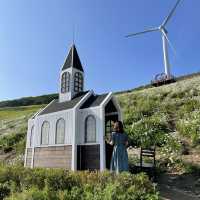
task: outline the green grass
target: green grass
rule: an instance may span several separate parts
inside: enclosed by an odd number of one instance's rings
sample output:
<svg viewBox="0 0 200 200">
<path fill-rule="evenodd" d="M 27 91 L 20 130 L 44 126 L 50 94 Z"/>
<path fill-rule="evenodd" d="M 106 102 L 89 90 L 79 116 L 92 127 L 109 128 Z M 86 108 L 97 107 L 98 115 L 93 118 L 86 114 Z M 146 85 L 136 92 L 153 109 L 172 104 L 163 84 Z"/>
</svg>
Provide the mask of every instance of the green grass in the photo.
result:
<svg viewBox="0 0 200 200">
<path fill-rule="evenodd" d="M 0 145 L 4 152 L 7 153 L 13 151 L 17 154 L 16 155 L 24 154 L 25 144 L 26 139 L 27 125 L 28 119 L 46 105 L 32 105 L 34 106 L 30 106 L 10 107 L 0 108 Z"/>
<path fill-rule="evenodd" d="M 164 156 L 168 155 L 168 160 L 172 161 L 178 156 L 180 148 L 180 141 L 183 137 L 187 137 L 192 142 L 193 146 L 198 146 L 200 143 L 200 85 L 200 75 L 195 75 L 195 76 L 187 79 L 181 80 L 175 83 L 155 88 L 156 87 L 144 87 L 134 90 L 115 94 L 122 108 L 125 128 L 126 131 L 129 136 L 129 144 L 135 146 L 146 146 L 157 145 Z M 15 138 L 15 134 L 26 135 L 27 121 L 32 115 L 45 106 L 44 104 L 42 105 L 38 105 L 15 107 L 8 107 L 0 108 L 0 135 L 7 136 L 0 139 L 5 142 L 0 141 L 0 143 L 9 143 Z M 24 149 L 21 147 L 25 144 L 23 136 L 21 141 L 13 144 L 17 149 L 17 143 L 19 143 L 19 149 Z M 37 101 L 37 97 L 34 97 L 34 101 Z"/>
<path fill-rule="evenodd" d="M 61 169 L 46 169 L 34 168 L 36 169 L 25 168 L 18 166 L 0 166 L 0 199 L 7 197 L 10 199 L 20 200 L 33 199 L 37 200 L 41 199 L 43 200 L 47 199 L 52 200 L 89 200 L 93 199 L 100 200 L 126 200 L 130 199 L 135 200 L 141 199 L 148 200 L 156 200 L 160 199 L 158 193 L 154 184 L 149 180 L 148 176 L 142 173 L 138 174 L 122 173 L 117 175 L 108 171 L 100 172 L 94 172 L 84 171 L 74 172 Z"/>
<path fill-rule="evenodd" d="M 197 148 L 200 144 L 200 76 L 195 76 L 190 79 L 182 80 L 172 84 L 159 87 L 145 88 L 140 90 L 136 90 L 131 92 L 118 94 L 117 97 L 123 110 L 123 114 L 125 129 L 128 134 L 130 139 L 129 143 L 133 146 L 146 146 L 157 145 L 161 161 L 164 162 L 167 167 L 172 168 L 179 165 L 179 163 L 181 152 L 181 141 L 187 139 L 191 142 L 190 148 Z"/>
<path fill-rule="evenodd" d="M 24 117 L 25 116 L 30 115 L 36 112 L 43 107 L 45 106 L 43 105 L 31 105 L 33 106 L 28 106 L 14 107 L 10 107 L 0 108 L 0 120 L 12 120 L 18 118 Z"/>
</svg>

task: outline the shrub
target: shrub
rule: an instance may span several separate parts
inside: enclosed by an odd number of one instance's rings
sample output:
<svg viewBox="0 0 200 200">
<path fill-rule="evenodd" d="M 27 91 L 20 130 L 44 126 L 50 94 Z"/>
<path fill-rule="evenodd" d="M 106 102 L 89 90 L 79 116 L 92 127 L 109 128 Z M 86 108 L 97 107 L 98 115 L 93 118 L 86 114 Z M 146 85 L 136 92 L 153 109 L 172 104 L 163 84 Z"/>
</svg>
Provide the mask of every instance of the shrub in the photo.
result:
<svg viewBox="0 0 200 200">
<path fill-rule="evenodd" d="M 59 199 L 62 200 L 66 199 L 79 200 L 88 200 L 92 199 L 96 200 L 107 199 L 114 200 L 121 199 L 119 200 L 135 199 L 135 200 L 139 198 L 144 199 L 148 199 L 148 197 L 152 196 L 152 199 L 157 199 L 153 196 L 158 197 L 158 195 L 153 184 L 149 181 L 148 177 L 144 174 L 133 175 L 128 173 L 124 173 L 117 175 L 113 173 L 107 172 L 90 172 L 86 171 L 76 172 L 72 172 L 60 169 L 25 169 L 25 168 L 16 166 L 8 167 L 1 166 L 0 171 L 0 181 L 2 190 L 5 198 L 11 191 L 12 195 L 6 199 L 24 200 L 35 199 L 55 200 Z"/>
<path fill-rule="evenodd" d="M 23 186 L 24 189 L 28 189 L 32 187 L 33 187 L 40 189 L 44 189 L 45 187 L 46 182 L 45 184 L 46 177 L 47 171 L 47 170 L 43 168 L 36 168 L 32 170 L 33 169 L 27 168 L 25 169 L 23 174 L 24 174 L 22 182 Z"/>
<path fill-rule="evenodd" d="M 176 127 L 179 132 L 179 133 L 188 138 L 190 138 L 194 146 L 200 144 L 200 123 L 199 125 L 200 117 L 200 113 L 199 111 L 195 111 L 188 114 L 184 117 L 185 118 L 179 120 L 177 123 Z"/>
<path fill-rule="evenodd" d="M 24 193 L 15 193 L 9 197 L 6 198 L 6 200 L 47 200 L 45 192 L 35 188 L 32 188 L 32 189 L 24 191 L 22 192 Z"/>
<path fill-rule="evenodd" d="M 0 144 L 2 149 L 3 147 L 4 152 L 7 153 L 15 149 L 16 151 L 16 145 L 19 152 L 20 152 L 25 149 L 24 148 L 25 146 L 22 147 L 22 145 L 24 145 L 25 140 L 26 130 L 24 126 L 23 128 L 19 130 L 19 132 L 3 136 L 0 139 Z"/>
<path fill-rule="evenodd" d="M 135 123 L 132 124 L 132 127 L 129 126 L 127 130 L 129 132 L 130 144 L 139 146 L 148 147 L 155 145 L 161 146 L 159 145 L 163 144 L 165 134 L 168 134 L 169 132 L 167 125 L 158 118 L 144 118 L 139 121 Z"/>
<path fill-rule="evenodd" d="M 178 113 L 178 114 L 180 118 L 184 118 L 184 116 L 186 116 L 192 112 L 199 109 L 200 107 L 200 102 L 198 100 L 194 99 L 189 99 L 185 100 L 183 105 L 179 108 Z"/>
<path fill-rule="evenodd" d="M 0 182 L 0 200 L 2 200 L 7 196 L 10 194 L 10 189 L 7 184 L 1 184 Z"/>
<path fill-rule="evenodd" d="M 79 186 L 80 182 L 80 179 L 74 174 L 66 170 L 62 170 L 50 169 L 52 170 L 48 170 L 48 172 L 46 176 L 46 185 L 50 190 L 55 191 L 67 189 L 70 190 L 75 186 Z"/>
</svg>

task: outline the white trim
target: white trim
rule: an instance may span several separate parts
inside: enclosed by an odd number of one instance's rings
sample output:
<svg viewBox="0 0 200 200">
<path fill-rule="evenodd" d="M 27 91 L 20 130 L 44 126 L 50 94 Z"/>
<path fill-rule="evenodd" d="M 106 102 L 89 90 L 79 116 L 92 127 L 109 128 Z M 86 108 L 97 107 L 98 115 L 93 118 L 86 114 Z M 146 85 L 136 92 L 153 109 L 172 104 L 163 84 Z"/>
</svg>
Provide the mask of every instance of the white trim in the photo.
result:
<svg viewBox="0 0 200 200">
<path fill-rule="evenodd" d="M 73 111 L 74 108 L 69 108 L 71 109 L 67 109 L 54 112 L 43 114 L 36 117 L 38 118 L 42 118 L 44 115 L 44 117 L 53 115 L 57 114 L 61 115 L 60 114 L 68 112 Z"/>
<path fill-rule="evenodd" d="M 34 115 L 33 115 L 32 119 L 34 117 L 35 118 L 37 116 L 43 111 L 56 100 L 54 99 L 42 109 L 39 111 Z"/>
<path fill-rule="evenodd" d="M 39 130 L 40 136 L 39 134 L 40 138 L 39 137 L 40 141 L 39 141 L 41 146 L 44 145 L 48 145 L 49 144 L 49 140 L 50 130 L 52 125 L 50 124 L 49 120 L 45 119 L 42 123 L 40 129 Z M 48 136 L 48 140 L 47 144 L 43 144 L 42 142 L 43 136 L 43 127 L 45 123 L 48 123 L 48 133 L 47 138 Z"/>
<path fill-rule="evenodd" d="M 113 100 L 113 102 L 117 110 L 117 112 L 119 120 L 122 120 L 122 117 L 120 107 L 118 103 L 117 104 L 117 99 L 114 97 L 112 92 L 111 91 L 100 105 L 101 109 L 100 108 L 101 113 L 100 116 L 102 123 L 102 128 L 101 132 L 103 133 L 101 137 L 100 138 L 100 170 L 102 171 L 106 169 L 106 153 L 104 137 L 105 131 L 105 107 L 110 100 Z M 111 114 L 113 114 L 112 112 Z"/>
<path fill-rule="evenodd" d="M 78 125 L 77 127 L 76 123 L 77 125 L 77 116 L 78 110 L 83 103 L 93 94 L 93 91 L 88 91 L 90 92 L 87 92 L 83 98 L 77 103 L 73 109 L 73 124 L 72 131 L 73 129 L 72 133 L 73 131 L 72 140 L 72 161 L 71 170 L 75 171 L 76 169 L 77 171 L 77 152 L 76 135 Z"/>
<path fill-rule="evenodd" d="M 100 132 L 102 133 L 99 139 L 100 143 L 100 171 L 102 171 L 106 169 L 106 165 L 105 150 L 105 143 L 104 139 L 105 129 L 105 112 L 103 106 L 101 106 L 100 112 L 101 128 Z"/>
<path fill-rule="evenodd" d="M 72 67 L 73 67 L 74 59 L 74 43 L 70 49 L 70 51 L 72 47 L 72 56 L 71 63 L 72 61 L 71 66 Z"/>
<path fill-rule="evenodd" d="M 28 166 L 27 165 L 27 148 L 26 146 L 25 152 L 24 163 L 24 167 Z"/>
<path fill-rule="evenodd" d="M 100 170 L 102 171 L 106 169 L 106 154 L 105 143 L 104 139 L 105 129 L 105 106 L 110 99 L 111 99 L 113 95 L 111 91 L 100 105 L 101 109 L 100 108 L 101 113 L 100 116 L 102 123 L 102 128 L 101 132 L 103 133 L 101 137 L 100 138 L 100 144 L 101 142 L 100 149 Z"/>
<path fill-rule="evenodd" d="M 81 106 L 88 98 L 89 97 L 93 94 L 93 91 L 91 90 L 89 91 L 88 91 L 82 99 L 77 103 L 73 109 L 77 109 L 81 107 Z"/>
<path fill-rule="evenodd" d="M 33 146 L 32 151 L 32 155 L 31 164 L 31 168 L 35 167 L 34 166 L 34 160 L 35 148 Z"/>
<path fill-rule="evenodd" d="M 64 120 L 64 141 L 65 143 L 66 133 L 66 120 L 62 117 L 61 117 L 55 120 L 55 132 L 54 143 L 57 144 L 64 144 L 62 143 L 56 143 L 57 135 L 57 125 L 59 121 L 60 120 Z"/>
<path fill-rule="evenodd" d="M 110 92 L 109 93 L 107 96 L 100 105 L 101 106 L 103 106 L 112 98 L 113 94 L 114 93 Z"/>
<path fill-rule="evenodd" d="M 76 162 L 77 155 L 75 154 L 77 154 L 76 139 L 76 117 L 77 119 L 76 114 L 76 109 L 74 109 L 73 112 L 73 119 L 72 134 L 73 132 L 72 139 L 72 155 L 71 166 L 71 170 L 75 171 L 77 166 L 76 167 L 77 160 Z"/>
<path fill-rule="evenodd" d="M 62 70 L 63 66 L 64 68 L 65 62 L 66 60 L 72 47 L 71 45 L 69 49 L 68 48 L 68 52 L 67 56 L 65 56 L 64 62 L 60 70 L 60 73 L 62 73 L 62 71 L 68 70 L 66 69 Z"/>
<path fill-rule="evenodd" d="M 91 114 L 86 115 L 84 118 L 84 143 L 95 143 L 97 140 L 97 120 L 95 115 L 90 113 Z M 90 142 L 85 142 L 87 138 L 86 137 L 87 130 L 88 126 L 87 122 L 89 117 L 92 117 L 95 123 L 94 126 L 95 124 L 95 140 Z"/>
<path fill-rule="evenodd" d="M 38 109 L 40 110 L 36 112 L 30 119 L 33 119 L 34 121 L 34 119 L 37 115 L 39 113 L 44 109 Z"/>
<path fill-rule="evenodd" d="M 34 147 L 37 148 L 41 148 L 54 147 L 68 146 L 72 146 L 72 144 L 52 144 L 50 145 L 36 146 Z"/>
</svg>

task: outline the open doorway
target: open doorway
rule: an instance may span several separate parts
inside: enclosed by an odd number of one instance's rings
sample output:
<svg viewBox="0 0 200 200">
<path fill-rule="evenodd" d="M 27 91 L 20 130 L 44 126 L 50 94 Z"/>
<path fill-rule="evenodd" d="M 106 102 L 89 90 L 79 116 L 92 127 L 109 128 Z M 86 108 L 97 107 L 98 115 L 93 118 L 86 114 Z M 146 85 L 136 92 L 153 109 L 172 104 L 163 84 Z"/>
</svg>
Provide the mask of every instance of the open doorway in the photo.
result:
<svg viewBox="0 0 200 200">
<path fill-rule="evenodd" d="M 105 137 L 109 140 L 111 139 L 111 135 L 113 131 L 113 126 L 114 124 L 118 119 L 119 118 L 117 110 L 112 100 L 110 100 L 106 106 L 105 109 Z M 113 150 L 113 146 L 106 142 L 105 143 L 105 150 L 106 164 L 106 168 L 109 169 L 110 169 L 110 164 Z"/>
</svg>

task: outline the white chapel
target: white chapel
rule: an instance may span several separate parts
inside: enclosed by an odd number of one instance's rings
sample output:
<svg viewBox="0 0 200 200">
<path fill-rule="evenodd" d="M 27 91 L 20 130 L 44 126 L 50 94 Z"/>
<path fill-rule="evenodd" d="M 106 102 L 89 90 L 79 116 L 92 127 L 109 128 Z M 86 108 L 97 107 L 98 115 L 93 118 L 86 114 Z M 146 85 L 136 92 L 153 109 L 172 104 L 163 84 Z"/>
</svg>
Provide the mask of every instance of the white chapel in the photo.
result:
<svg viewBox="0 0 200 200">
<path fill-rule="evenodd" d="M 28 125 L 26 147 L 24 166 L 28 167 L 65 168 L 71 170 L 102 170 L 109 169 L 112 151 L 112 147 L 108 144 L 106 144 L 104 138 L 112 133 L 112 123 L 117 120 L 122 120 L 122 117 L 120 107 L 116 99 L 112 93 L 97 95 L 92 90 L 86 91 L 84 89 L 84 70 L 82 65 L 75 45 L 73 44 L 70 48 L 69 52 L 63 65 L 60 72 L 59 91 L 59 98 L 54 100 L 28 120 Z"/>
</svg>

